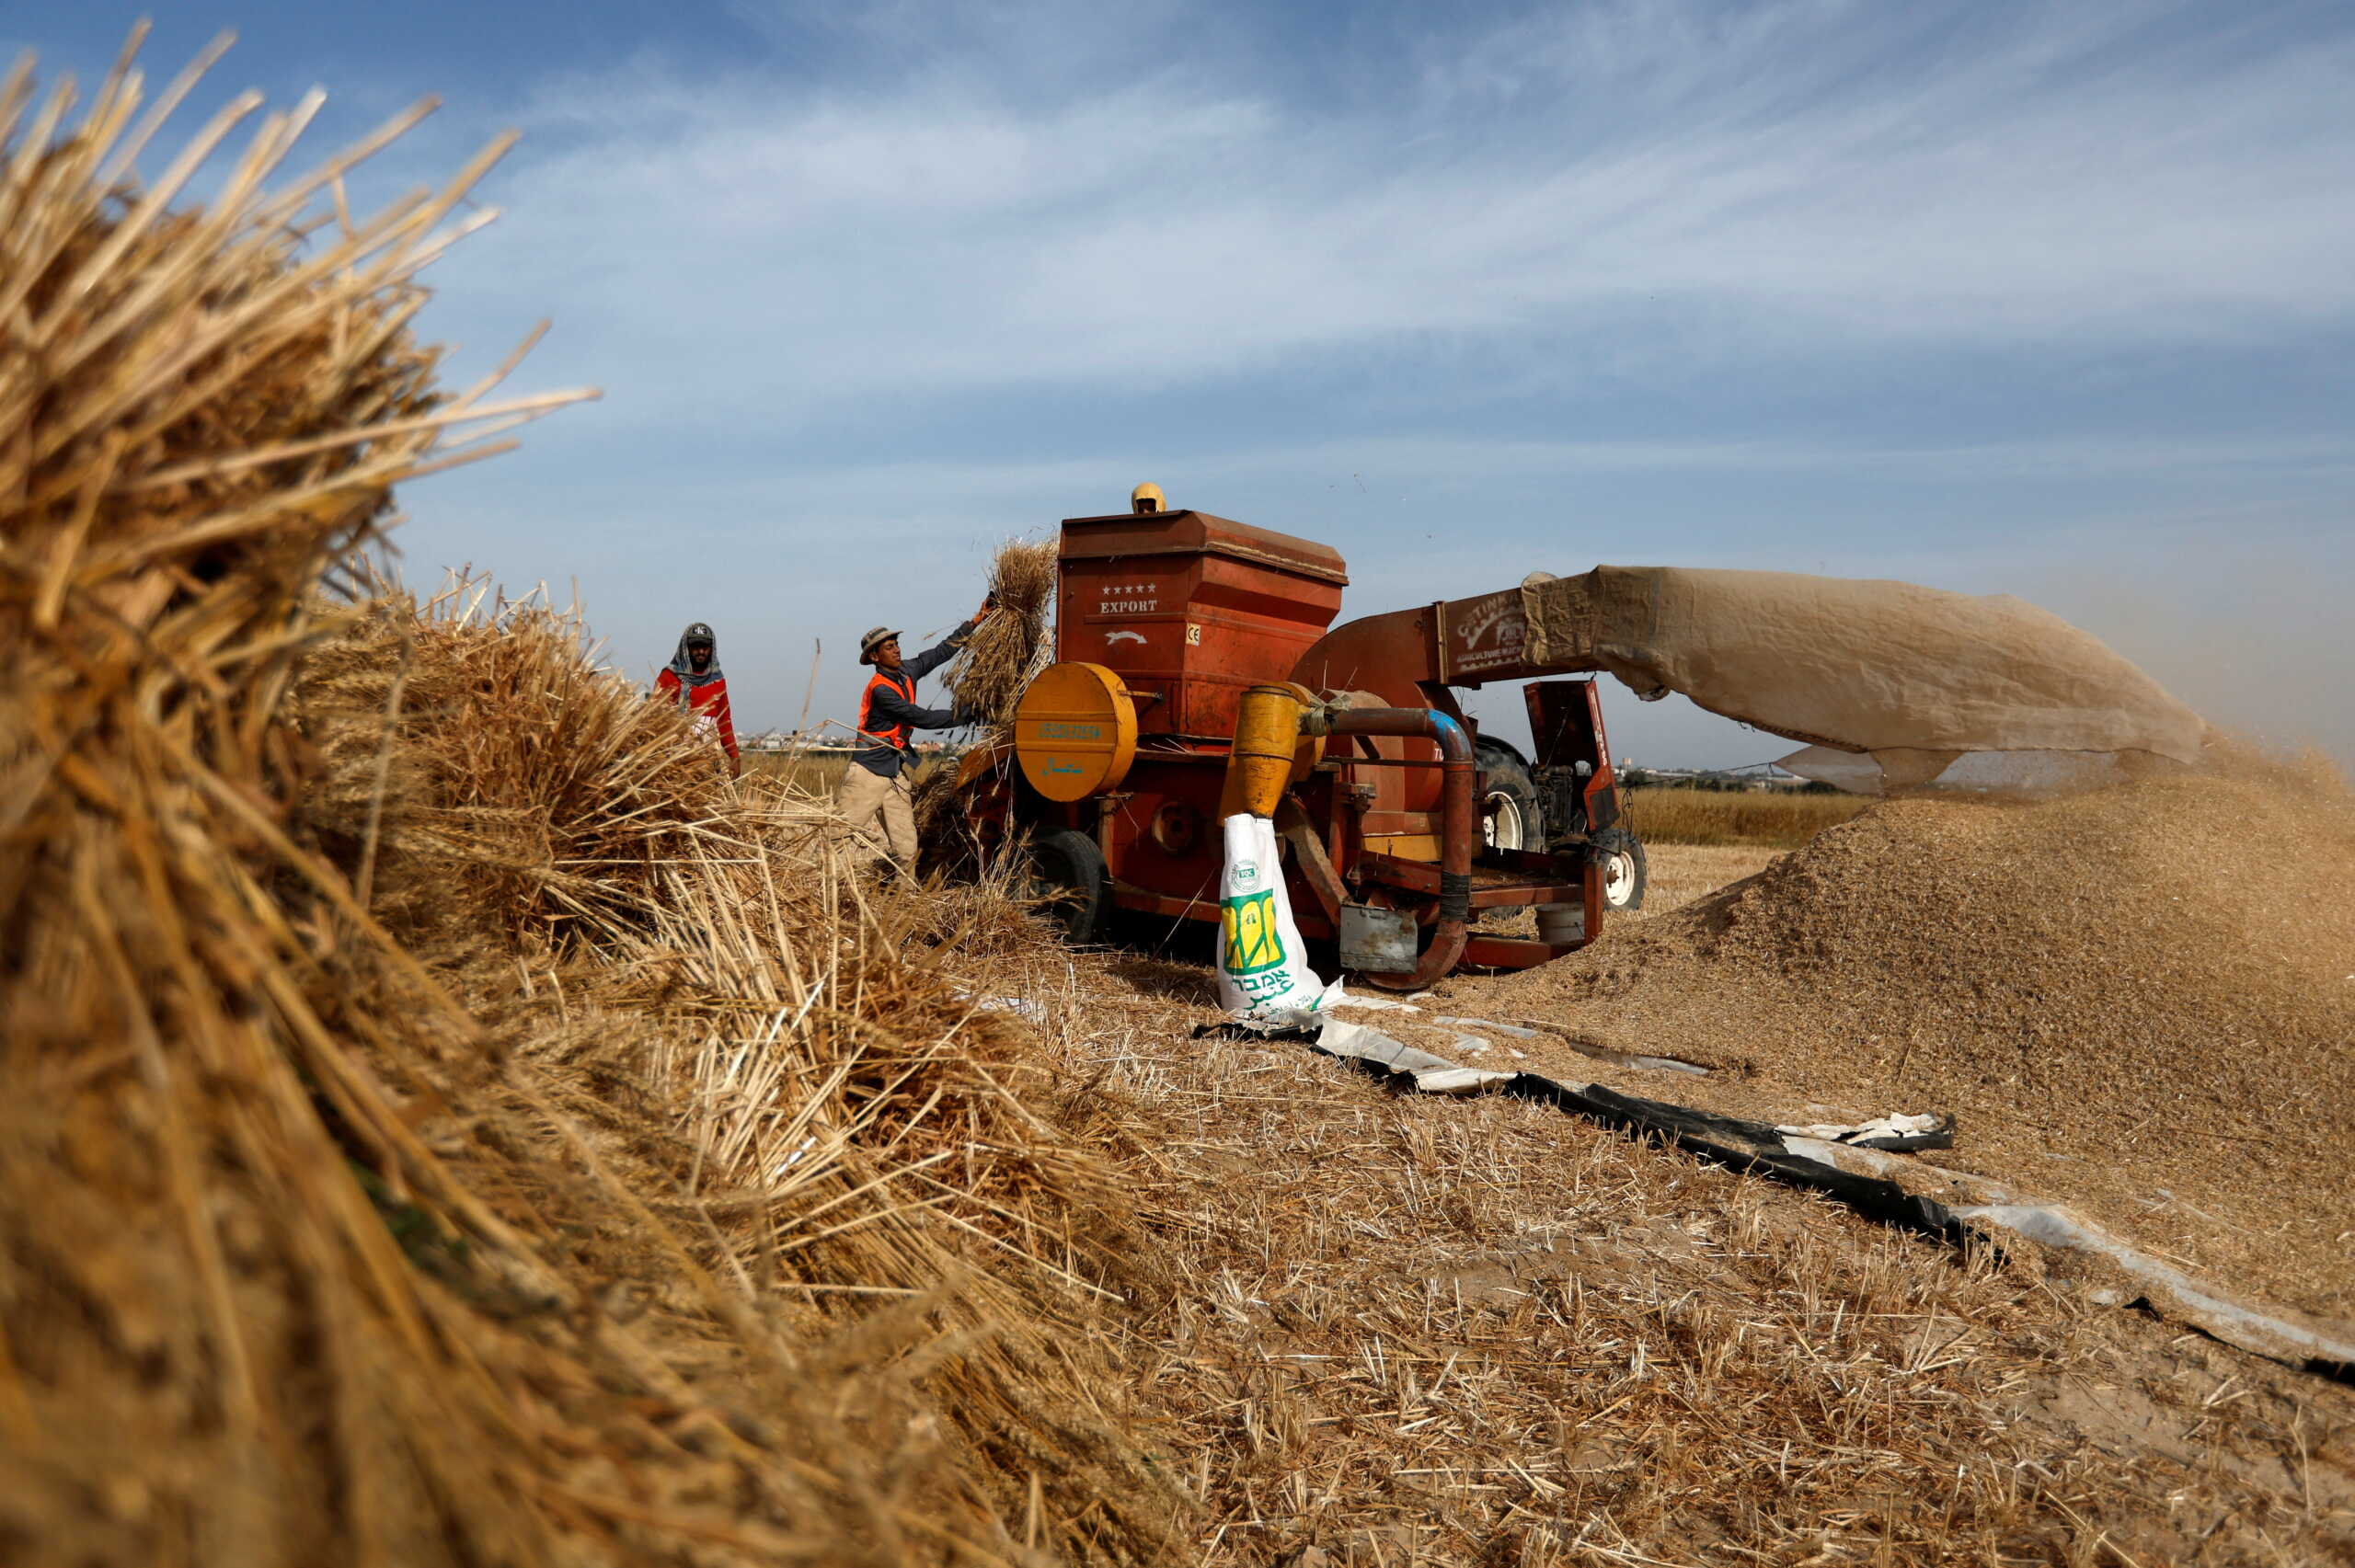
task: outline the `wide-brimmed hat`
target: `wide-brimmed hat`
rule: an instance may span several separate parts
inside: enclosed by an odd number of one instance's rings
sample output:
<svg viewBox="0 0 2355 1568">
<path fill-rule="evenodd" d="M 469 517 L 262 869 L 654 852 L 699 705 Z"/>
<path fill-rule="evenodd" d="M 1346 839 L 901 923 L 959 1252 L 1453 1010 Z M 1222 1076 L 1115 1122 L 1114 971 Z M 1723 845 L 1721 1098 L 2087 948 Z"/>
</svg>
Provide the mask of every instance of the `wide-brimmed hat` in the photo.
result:
<svg viewBox="0 0 2355 1568">
<path fill-rule="evenodd" d="M 872 664 L 874 651 L 882 644 L 901 636 L 901 631 L 879 626 L 867 632 L 861 638 L 859 658 L 860 664 Z"/>
</svg>

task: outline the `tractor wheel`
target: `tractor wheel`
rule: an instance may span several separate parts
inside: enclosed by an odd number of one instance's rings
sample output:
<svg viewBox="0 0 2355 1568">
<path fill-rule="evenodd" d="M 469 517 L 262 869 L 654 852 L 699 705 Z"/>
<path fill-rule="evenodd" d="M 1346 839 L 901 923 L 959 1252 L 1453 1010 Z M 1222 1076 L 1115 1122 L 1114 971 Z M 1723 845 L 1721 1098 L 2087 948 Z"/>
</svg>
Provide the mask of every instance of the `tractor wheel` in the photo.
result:
<svg viewBox="0 0 2355 1568">
<path fill-rule="evenodd" d="M 1648 868 L 1644 846 L 1632 831 L 1616 826 L 1593 834 L 1589 841 L 1589 861 L 1599 869 L 1603 878 L 1603 903 L 1606 910 L 1624 912 L 1641 910 L 1648 881 Z"/>
<path fill-rule="evenodd" d="M 1071 829 L 1051 828 L 1037 830 L 1029 842 L 1028 890 L 1069 943 L 1083 944 L 1095 940 L 1103 925 L 1109 898 L 1109 877 L 1101 850 L 1092 837 Z"/>
<path fill-rule="evenodd" d="M 1480 799 L 1482 847 L 1491 850 L 1535 850 L 1544 847 L 1544 826 L 1538 793 L 1523 761 L 1508 747 L 1483 742 L 1476 747 L 1476 761 L 1482 773 Z"/>
</svg>

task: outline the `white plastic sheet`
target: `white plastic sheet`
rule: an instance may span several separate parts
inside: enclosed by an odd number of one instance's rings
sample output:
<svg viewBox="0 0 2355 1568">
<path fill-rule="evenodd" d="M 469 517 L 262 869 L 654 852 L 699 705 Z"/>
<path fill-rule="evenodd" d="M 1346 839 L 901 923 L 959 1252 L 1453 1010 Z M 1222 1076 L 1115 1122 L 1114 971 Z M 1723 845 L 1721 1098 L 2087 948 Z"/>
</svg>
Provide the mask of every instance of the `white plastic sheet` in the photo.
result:
<svg viewBox="0 0 2355 1568">
<path fill-rule="evenodd" d="M 1340 981 L 1325 986 L 1307 967 L 1303 943 L 1291 909 L 1272 824 L 1267 819 L 1240 812 L 1223 820 L 1223 863 L 1217 984 L 1222 1005 L 1239 1019 L 1295 1025 L 1312 1023 L 1342 999 Z"/>
<path fill-rule="evenodd" d="M 1449 1095 L 1468 1095 L 1497 1088 L 1515 1079 L 1515 1072 L 1465 1067 L 1365 1026 L 1335 1018 L 1324 1023 L 1315 1047 L 1327 1055 L 1366 1062 L 1410 1079 L 1418 1092 Z"/>
</svg>

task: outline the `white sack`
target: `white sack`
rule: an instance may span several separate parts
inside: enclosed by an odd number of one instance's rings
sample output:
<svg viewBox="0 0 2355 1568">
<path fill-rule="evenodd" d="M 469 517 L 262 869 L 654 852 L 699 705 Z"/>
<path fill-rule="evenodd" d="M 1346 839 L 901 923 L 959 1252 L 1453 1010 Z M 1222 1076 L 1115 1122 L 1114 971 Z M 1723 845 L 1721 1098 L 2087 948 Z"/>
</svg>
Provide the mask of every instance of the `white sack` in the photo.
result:
<svg viewBox="0 0 2355 1568">
<path fill-rule="evenodd" d="M 1240 812 L 1224 819 L 1218 990 L 1222 1005 L 1238 1018 L 1298 1025 L 1312 1022 L 1342 998 L 1339 980 L 1326 988 L 1306 966 L 1302 939 L 1294 921 L 1278 853 L 1278 841 L 1270 820 Z"/>
</svg>

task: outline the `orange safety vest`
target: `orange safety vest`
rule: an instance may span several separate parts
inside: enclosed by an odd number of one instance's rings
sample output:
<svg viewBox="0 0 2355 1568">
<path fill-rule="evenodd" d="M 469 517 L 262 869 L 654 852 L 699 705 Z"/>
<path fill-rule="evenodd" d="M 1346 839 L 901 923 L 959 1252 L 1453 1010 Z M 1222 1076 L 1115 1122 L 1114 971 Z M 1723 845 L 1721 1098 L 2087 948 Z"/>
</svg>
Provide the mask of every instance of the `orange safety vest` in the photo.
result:
<svg viewBox="0 0 2355 1568">
<path fill-rule="evenodd" d="M 875 692 L 879 686 L 888 686 L 911 704 L 914 701 L 915 682 L 902 671 L 896 674 L 879 670 L 871 678 L 863 696 L 858 727 L 862 735 L 890 746 L 896 750 L 905 750 L 910 731 L 906 725 L 894 725 L 879 729 L 876 728 L 873 720 L 873 704 Z"/>
</svg>

